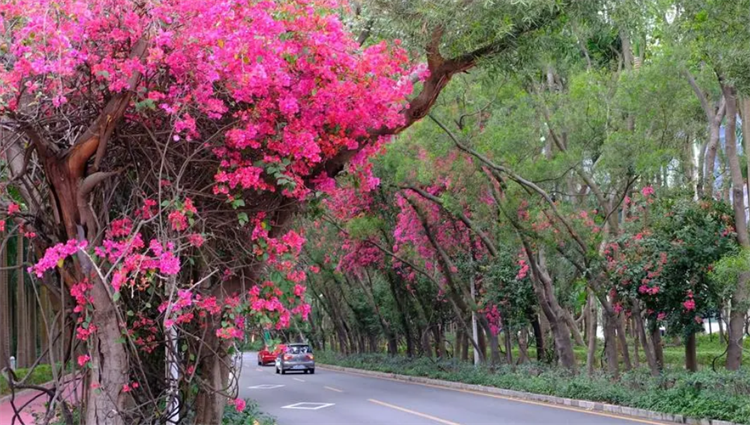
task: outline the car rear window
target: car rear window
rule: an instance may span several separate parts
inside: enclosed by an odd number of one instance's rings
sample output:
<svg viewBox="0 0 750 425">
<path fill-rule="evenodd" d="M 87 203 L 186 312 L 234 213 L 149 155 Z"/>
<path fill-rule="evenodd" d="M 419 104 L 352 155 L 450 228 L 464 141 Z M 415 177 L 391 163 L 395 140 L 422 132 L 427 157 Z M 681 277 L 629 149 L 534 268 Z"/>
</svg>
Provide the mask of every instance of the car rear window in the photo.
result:
<svg viewBox="0 0 750 425">
<path fill-rule="evenodd" d="M 312 351 L 311 347 L 307 346 L 290 346 L 288 347 L 287 348 L 287 352 L 291 354 L 308 354 L 312 353 Z"/>
</svg>

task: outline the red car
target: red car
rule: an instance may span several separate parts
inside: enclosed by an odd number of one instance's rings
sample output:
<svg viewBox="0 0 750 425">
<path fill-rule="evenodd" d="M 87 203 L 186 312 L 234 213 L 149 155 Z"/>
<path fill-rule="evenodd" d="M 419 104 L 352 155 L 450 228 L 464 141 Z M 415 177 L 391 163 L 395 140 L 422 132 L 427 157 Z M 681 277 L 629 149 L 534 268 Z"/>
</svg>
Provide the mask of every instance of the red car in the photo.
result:
<svg viewBox="0 0 750 425">
<path fill-rule="evenodd" d="M 271 352 L 267 346 L 258 352 L 258 358 L 257 356 L 258 365 L 261 366 L 271 363 L 275 363 L 276 358 L 283 350 L 282 346 L 277 347 Z"/>
</svg>

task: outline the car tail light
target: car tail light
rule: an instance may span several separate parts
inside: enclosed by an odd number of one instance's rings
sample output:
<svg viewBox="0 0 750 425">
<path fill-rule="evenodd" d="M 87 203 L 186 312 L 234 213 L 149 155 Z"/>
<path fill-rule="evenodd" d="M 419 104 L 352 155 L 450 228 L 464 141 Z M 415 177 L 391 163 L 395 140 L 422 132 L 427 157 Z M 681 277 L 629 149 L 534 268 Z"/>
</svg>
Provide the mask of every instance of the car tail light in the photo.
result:
<svg viewBox="0 0 750 425">
<path fill-rule="evenodd" d="M 313 354 L 309 354 L 306 356 L 308 360 L 314 360 L 314 358 Z"/>
<path fill-rule="evenodd" d="M 291 360 L 292 358 L 293 357 L 289 354 L 285 354 L 284 356 L 284 360 Z"/>
</svg>

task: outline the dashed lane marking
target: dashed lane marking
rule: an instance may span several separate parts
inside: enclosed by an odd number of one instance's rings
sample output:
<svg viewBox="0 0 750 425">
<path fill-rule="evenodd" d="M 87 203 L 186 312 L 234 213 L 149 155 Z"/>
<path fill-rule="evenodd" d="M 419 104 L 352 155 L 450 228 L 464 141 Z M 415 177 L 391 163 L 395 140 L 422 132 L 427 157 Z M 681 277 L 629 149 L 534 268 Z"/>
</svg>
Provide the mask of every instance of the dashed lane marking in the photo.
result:
<svg viewBox="0 0 750 425">
<path fill-rule="evenodd" d="M 343 393 L 343 391 L 342 390 L 327 386 L 324 386 L 324 388 L 335 392 Z"/>
<path fill-rule="evenodd" d="M 372 399 L 368 399 L 370 402 L 393 409 L 408 413 L 424 418 L 428 419 L 447 425 L 460 425 L 460 424 L 446 420 L 433 416 L 401 407 L 380 401 Z"/>
</svg>

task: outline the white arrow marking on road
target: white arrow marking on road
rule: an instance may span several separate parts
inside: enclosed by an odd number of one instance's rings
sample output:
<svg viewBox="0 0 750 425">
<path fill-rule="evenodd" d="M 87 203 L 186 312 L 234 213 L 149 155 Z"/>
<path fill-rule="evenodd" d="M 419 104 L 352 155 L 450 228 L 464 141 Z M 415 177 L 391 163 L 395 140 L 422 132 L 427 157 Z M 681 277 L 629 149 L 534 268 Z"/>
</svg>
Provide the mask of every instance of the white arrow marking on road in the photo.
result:
<svg viewBox="0 0 750 425">
<path fill-rule="evenodd" d="M 282 387 L 285 385 L 260 384 L 262 385 L 251 386 L 247 388 L 249 389 L 273 389 Z"/>
<path fill-rule="evenodd" d="M 313 410 L 317 410 L 329 407 L 335 405 L 335 403 L 321 403 L 305 402 L 301 402 L 281 407 L 284 409 L 290 409 Z"/>
</svg>

